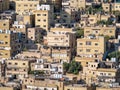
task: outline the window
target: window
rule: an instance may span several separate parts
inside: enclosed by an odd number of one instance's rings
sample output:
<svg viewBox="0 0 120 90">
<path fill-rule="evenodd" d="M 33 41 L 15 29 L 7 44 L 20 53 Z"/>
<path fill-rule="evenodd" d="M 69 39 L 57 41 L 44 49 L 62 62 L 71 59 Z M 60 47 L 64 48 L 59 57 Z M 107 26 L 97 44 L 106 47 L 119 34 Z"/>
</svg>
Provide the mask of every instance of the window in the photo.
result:
<svg viewBox="0 0 120 90">
<path fill-rule="evenodd" d="M 86 31 L 86 33 L 90 33 L 90 31 Z"/>
<path fill-rule="evenodd" d="M 91 42 L 90 41 L 86 41 L 86 45 L 91 45 Z"/>
<path fill-rule="evenodd" d="M 4 37 L 7 38 L 7 36 Z"/>
<path fill-rule="evenodd" d="M 40 19 L 37 20 L 40 22 Z"/>
<path fill-rule="evenodd" d="M 46 19 L 42 20 L 45 22 L 46 22 Z"/>
<path fill-rule="evenodd" d="M 98 31 L 95 31 L 95 33 L 98 33 Z"/>
<path fill-rule="evenodd" d="M 18 65 L 18 63 L 15 63 L 15 65 Z"/>
<path fill-rule="evenodd" d="M 58 40 L 58 38 L 53 39 L 56 40 Z"/>
<path fill-rule="evenodd" d="M 100 75 L 103 75 L 103 73 L 100 73 Z"/>
<path fill-rule="evenodd" d="M 90 49 L 86 49 L 86 52 L 90 52 L 91 50 Z"/>
<path fill-rule="evenodd" d="M 98 46 L 98 43 L 95 43 L 95 46 Z"/>
<path fill-rule="evenodd" d="M 5 42 L 5 44 L 8 44 L 8 42 Z"/>
<path fill-rule="evenodd" d="M 46 27 L 46 25 L 43 25 L 43 27 Z"/>
<path fill-rule="evenodd" d="M 111 33 L 112 33 L 111 29 L 110 32 Z"/>
<path fill-rule="evenodd" d="M 29 6 L 25 4 L 24 6 L 26 7 Z"/>
<path fill-rule="evenodd" d="M 4 26 L 6 26 L 5 22 L 3 25 Z"/>
<path fill-rule="evenodd" d="M 95 50 L 95 52 L 98 52 L 98 50 Z"/>
<path fill-rule="evenodd" d="M 83 43 L 79 43 L 79 45 L 83 45 Z"/>
<path fill-rule="evenodd" d="M 43 16 L 46 16 L 46 14 L 43 14 Z"/>
<path fill-rule="evenodd" d="M 82 52 L 84 50 L 80 49 L 79 51 Z"/>
<path fill-rule="evenodd" d="M 41 14 L 37 14 L 37 16 L 41 16 Z"/>
<path fill-rule="evenodd" d="M 11 62 L 7 63 L 10 65 L 11 65 Z"/>
<path fill-rule="evenodd" d="M 7 53 L 4 55 L 9 55 Z"/>
</svg>

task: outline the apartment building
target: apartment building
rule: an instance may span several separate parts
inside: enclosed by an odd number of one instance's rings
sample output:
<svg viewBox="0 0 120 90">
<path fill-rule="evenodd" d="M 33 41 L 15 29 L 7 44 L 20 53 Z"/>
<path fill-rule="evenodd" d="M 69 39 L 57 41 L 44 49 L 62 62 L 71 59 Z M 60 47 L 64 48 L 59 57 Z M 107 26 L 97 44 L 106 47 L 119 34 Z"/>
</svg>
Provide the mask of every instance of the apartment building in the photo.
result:
<svg viewBox="0 0 120 90">
<path fill-rule="evenodd" d="M 30 43 L 39 43 L 40 42 L 40 38 L 42 34 L 40 33 L 42 33 L 42 29 L 40 28 L 34 27 L 36 28 L 28 28 L 27 31 L 27 42 Z"/>
<path fill-rule="evenodd" d="M 36 89 L 50 90 L 64 90 L 63 83 L 62 81 L 54 80 L 49 79 L 45 79 L 41 80 L 36 78 L 38 77 L 32 77 L 32 76 L 28 78 L 24 78 L 23 83 L 23 90 L 26 89 L 32 90 L 38 88 Z"/>
<path fill-rule="evenodd" d="M 50 78 L 55 79 L 59 79 L 63 78 L 63 67 L 61 63 L 55 62 L 50 63 L 52 62 L 50 62 L 46 59 L 37 59 L 37 61 L 35 62 L 33 67 L 31 68 L 34 70 L 40 71 L 44 71 L 45 74 L 49 75 Z"/>
<path fill-rule="evenodd" d="M 53 32 L 48 32 L 47 37 L 44 37 L 44 38 L 46 42 L 45 42 L 48 46 L 52 46 L 63 47 L 71 47 L 72 43 L 71 40 L 72 42 L 72 34 L 68 33 L 64 34 L 61 33 L 60 35 L 59 33 L 57 34 Z"/>
<path fill-rule="evenodd" d="M 116 27 L 114 26 L 99 26 L 91 27 L 93 26 L 89 27 L 85 27 L 84 30 L 84 36 L 94 35 L 97 36 L 102 35 L 112 37 L 116 37 Z"/>
<path fill-rule="evenodd" d="M 34 60 L 30 60 L 24 59 L 26 60 L 20 59 L 12 59 L 10 60 L 6 60 L 6 77 L 12 77 L 16 78 L 21 79 L 25 77 L 28 77 L 28 73 L 30 70 L 30 63 L 34 62 Z"/>
<path fill-rule="evenodd" d="M 86 67 L 88 64 L 88 62 L 92 62 L 96 60 L 95 59 L 93 56 L 92 58 L 86 57 L 82 57 L 76 56 L 75 59 L 75 61 L 80 62 L 80 65 L 81 63 L 82 67 Z"/>
<path fill-rule="evenodd" d="M 106 44 L 105 40 L 103 36 L 95 37 L 91 36 L 93 37 L 86 37 L 78 39 L 77 40 L 77 56 L 87 57 L 91 57 L 100 58 L 97 56 L 104 54 L 104 53 L 106 50 Z"/>
<path fill-rule="evenodd" d="M 110 17 L 110 15 L 104 15 L 96 14 L 92 15 L 92 14 L 87 15 L 85 14 L 86 15 L 81 15 L 80 25 L 83 27 L 90 26 L 94 26 L 98 23 L 97 22 L 102 20 L 107 21 Z"/>
<path fill-rule="evenodd" d="M 33 13 L 33 11 L 37 9 L 37 5 L 41 4 L 40 3 L 40 0 L 23 0 L 25 1 L 21 0 L 16 0 L 15 3 L 15 7 L 16 11 L 15 9 L 16 13 L 17 13 L 21 15 L 24 14 L 29 13 Z"/>
<path fill-rule="evenodd" d="M 43 0 L 44 3 L 50 4 L 54 5 L 55 9 L 55 13 L 57 11 L 60 11 L 62 5 L 60 4 L 62 4 L 62 0 Z"/>
<path fill-rule="evenodd" d="M 44 37 L 45 43 L 46 44 L 49 46 L 58 47 L 71 47 L 72 48 L 74 46 L 75 42 L 74 43 L 75 37 L 73 33 L 72 34 L 72 29 L 70 28 L 52 28 L 51 27 L 50 32 L 48 32 L 46 37 Z"/>
<path fill-rule="evenodd" d="M 29 27 L 34 27 L 35 26 L 35 22 L 34 19 L 35 21 L 35 16 L 32 14 L 25 14 L 27 15 L 23 15 L 23 23 Z"/>
<path fill-rule="evenodd" d="M 71 85 L 66 85 L 64 86 L 64 90 L 89 90 L 85 85 L 79 84 L 73 84 Z M 94 90 L 96 89 L 91 89 Z"/>
<path fill-rule="evenodd" d="M 67 1 L 63 0 L 62 3 L 62 9 L 60 13 L 60 18 L 59 18 L 56 20 L 58 23 L 69 24 L 77 22 L 80 20 L 80 12 L 78 10 L 77 6 L 72 7 L 70 6 L 74 3 L 70 3 L 70 0 L 65 0 Z M 76 0 L 72 1 L 74 2 Z M 75 7 L 76 7 L 76 8 L 75 9 Z"/>
<path fill-rule="evenodd" d="M 64 61 L 69 62 L 70 58 L 71 60 L 71 55 L 74 51 L 75 41 L 75 36 L 73 32 L 72 34 L 72 30 L 74 29 L 69 28 L 65 28 L 55 27 L 57 28 L 51 28 L 49 33 L 48 31 L 46 38 L 45 36 L 44 38 L 44 44 L 52 48 L 51 55 L 51 56 L 54 60 L 55 61 L 61 61 L 59 62 Z"/>
<path fill-rule="evenodd" d="M 9 9 L 9 0 L 1 0 L 0 3 L 0 12 L 2 12 Z"/>
<path fill-rule="evenodd" d="M 34 11 L 35 17 L 35 26 L 38 27 L 39 27 L 47 31 L 50 29 L 50 26 L 54 25 L 54 20 L 53 22 L 54 18 L 53 15 L 54 17 L 53 12 L 53 6 L 51 5 L 47 5 L 41 4 L 43 5 L 38 6 L 40 5 L 37 5 L 37 9 L 38 10 Z"/>
<path fill-rule="evenodd" d="M 108 85 L 112 82 L 113 83 L 119 83 L 119 79 L 120 80 L 118 76 L 119 75 L 118 71 L 120 70 L 113 67 L 115 66 L 110 66 L 113 64 L 106 64 L 106 62 L 102 62 L 96 61 L 94 62 L 88 62 L 88 66 L 84 67 L 83 68 L 83 73 L 81 77 L 85 79 L 83 80 L 87 81 L 85 82 L 89 84 L 93 83 L 97 85 L 106 86 L 110 86 Z M 113 63 L 112 61 L 111 63 Z"/>
<path fill-rule="evenodd" d="M 21 44 L 19 42 L 20 39 L 18 33 L 8 30 L 0 30 L 0 58 L 10 58 L 14 56 L 21 51 Z"/>
<path fill-rule="evenodd" d="M 79 9 L 85 9 L 86 5 L 86 1 L 84 0 L 70 0 L 70 7 L 76 8 Z"/>
</svg>

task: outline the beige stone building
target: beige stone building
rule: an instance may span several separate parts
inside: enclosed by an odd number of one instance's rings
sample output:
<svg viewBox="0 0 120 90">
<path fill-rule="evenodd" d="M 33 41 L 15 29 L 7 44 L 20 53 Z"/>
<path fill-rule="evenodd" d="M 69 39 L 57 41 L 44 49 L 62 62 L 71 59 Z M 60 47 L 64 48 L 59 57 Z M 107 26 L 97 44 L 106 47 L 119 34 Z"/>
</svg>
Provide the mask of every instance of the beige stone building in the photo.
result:
<svg viewBox="0 0 120 90">
<path fill-rule="evenodd" d="M 88 15 L 84 14 L 86 15 L 81 15 L 80 25 L 83 27 L 91 26 L 95 26 L 97 23 L 97 22 L 102 20 L 107 21 L 110 17 L 110 15 L 103 15 L 97 14 L 91 15 L 93 14 Z"/>
<path fill-rule="evenodd" d="M 70 0 L 70 6 L 77 9 L 85 9 L 86 5 L 86 1 L 84 0 Z"/>
<path fill-rule="evenodd" d="M 47 46 L 60 47 L 72 47 L 70 48 L 74 47 L 75 43 L 74 39 L 75 41 L 75 37 L 73 33 L 72 34 L 72 29 L 70 28 L 52 28 L 51 27 L 50 32 L 48 32 L 46 37 L 44 37 L 45 44 L 49 45 Z"/>
<path fill-rule="evenodd" d="M 27 31 L 27 35 L 28 43 L 39 43 L 40 41 L 41 34 L 42 30 L 43 29 L 39 28 L 35 27 L 37 28 L 28 28 Z"/>
<path fill-rule="evenodd" d="M 75 61 L 80 62 L 80 65 L 81 63 L 82 67 L 86 67 L 88 64 L 88 62 L 92 62 L 95 61 L 95 60 L 94 56 L 93 58 L 86 57 L 82 57 L 76 56 L 75 59 Z"/>
<path fill-rule="evenodd" d="M 102 54 L 104 54 L 104 53 L 106 50 L 106 45 L 105 40 L 103 36 L 99 36 L 99 37 L 94 38 L 96 37 L 86 37 L 78 39 L 77 40 L 77 56 L 87 57 L 91 57 L 100 58 L 98 56 Z"/>
<path fill-rule="evenodd" d="M 4 11 L 9 9 L 9 0 L 1 0 L 0 3 L 0 11 Z"/>
<path fill-rule="evenodd" d="M 64 90 L 88 90 L 87 87 L 86 87 L 82 85 L 76 84 L 72 84 L 74 85 L 68 85 L 64 86 Z"/>
<path fill-rule="evenodd" d="M 112 68 L 106 68 L 102 66 L 106 65 L 107 65 L 107 64 L 99 62 L 99 59 L 98 61 L 92 62 L 88 62 L 88 65 L 85 67 L 83 67 L 83 73 L 81 74 L 81 78 L 83 78 L 86 82 L 88 84 L 95 83 L 96 85 L 100 85 L 105 87 L 109 86 L 111 82 L 114 83 L 116 83 L 114 82 L 118 83 L 116 82 L 117 78 L 119 83 L 119 76 L 118 78 L 119 73 L 116 73 L 120 70 L 118 69 L 117 69 L 110 67 Z M 100 65 L 103 64 L 105 65 Z"/>
<path fill-rule="evenodd" d="M 16 13 L 20 14 L 20 15 L 28 13 L 33 13 L 33 11 L 37 9 L 37 5 L 41 4 L 40 3 L 40 0 L 26 0 L 22 1 L 24 0 L 18 0 L 20 1 L 16 0 L 15 3 L 15 8 L 16 6 L 15 10 L 16 8 Z"/>
<path fill-rule="evenodd" d="M 49 30 L 51 31 L 46 34 L 48 35 L 44 37 L 44 44 L 52 48 L 51 53 L 52 56 L 50 57 L 52 57 L 54 61 L 60 61 L 60 62 L 62 61 L 69 62 L 71 58 L 72 55 L 70 55 L 74 52 L 75 40 L 75 36 L 73 32 L 73 29 L 69 28 L 65 28 L 57 27 L 56 28 L 52 28 Z"/>
<path fill-rule="evenodd" d="M 23 16 L 23 22 L 24 24 L 29 26 L 30 27 L 34 27 L 35 26 L 35 22 L 34 19 L 35 21 L 35 16 L 32 14 L 26 14 L 24 15 Z"/>
<path fill-rule="evenodd" d="M 18 33 L 10 31 L 11 30 L 0 30 L 0 58 L 7 58 L 5 59 L 10 58 L 14 56 L 18 53 L 20 52 L 21 46 L 19 42 L 17 41 L 19 41 L 18 37 Z"/>
<path fill-rule="evenodd" d="M 53 6 L 49 5 L 45 5 L 43 3 L 40 7 L 38 4 L 37 8 L 38 9 L 34 11 L 35 17 L 35 26 L 38 27 L 39 27 L 47 31 L 51 28 L 49 27 L 54 24 L 54 20 L 53 22 L 54 17 L 52 16 L 54 16 L 53 13 Z"/>
<path fill-rule="evenodd" d="M 14 77 L 19 79 L 23 79 L 24 77 L 28 77 L 28 73 L 30 70 L 30 65 L 33 61 L 34 63 L 34 60 L 29 60 L 25 59 L 27 60 L 18 59 L 14 59 L 12 60 L 7 60 L 6 63 L 6 77 Z"/>
<path fill-rule="evenodd" d="M 64 89 L 63 84 L 63 82 L 57 80 L 53 80 L 47 79 L 42 80 L 38 79 L 38 81 L 36 77 L 36 80 L 34 77 L 30 77 L 28 78 L 24 78 L 23 83 L 23 90 L 27 90 L 25 89 L 30 90 L 37 88 L 39 89 L 43 89 L 46 90 L 44 89 L 53 90 L 63 90 Z"/>
<path fill-rule="evenodd" d="M 88 26 L 90 27 L 85 27 L 84 30 L 84 36 L 94 35 L 97 36 L 101 35 L 100 36 L 102 35 L 104 36 L 115 37 L 116 35 L 116 27 L 114 26 L 96 26 L 94 27 L 90 26 L 92 27 Z"/>
</svg>

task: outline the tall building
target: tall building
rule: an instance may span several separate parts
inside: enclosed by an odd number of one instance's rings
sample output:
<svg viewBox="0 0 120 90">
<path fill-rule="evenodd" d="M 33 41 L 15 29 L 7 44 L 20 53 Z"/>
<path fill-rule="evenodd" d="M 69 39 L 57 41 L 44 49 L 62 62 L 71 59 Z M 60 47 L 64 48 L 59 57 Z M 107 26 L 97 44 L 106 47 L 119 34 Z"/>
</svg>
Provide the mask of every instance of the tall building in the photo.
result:
<svg viewBox="0 0 120 90">
<path fill-rule="evenodd" d="M 20 52 L 21 46 L 19 42 L 19 34 L 9 30 L 0 30 L 0 58 L 10 58 L 14 56 L 18 53 Z"/>
<path fill-rule="evenodd" d="M 6 71 L 6 77 L 14 77 L 18 79 L 20 79 L 21 77 L 21 79 L 25 77 L 28 77 L 28 73 L 30 69 L 30 63 L 34 62 L 34 60 L 29 60 L 23 59 L 25 60 L 21 59 L 23 60 L 19 59 L 9 59 L 11 60 L 6 60 L 6 68 L 7 66 Z"/>
<path fill-rule="evenodd" d="M 35 17 L 35 26 L 38 27 L 39 27 L 47 31 L 50 29 L 50 26 L 54 25 L 53 19 L 54 21 L 53 12 L 53 7 L 49 5 L 43 5 L 39 6 L 38 4 L 37 9 L 38 10 L 34 11 Z"/>
<path fill-rule="evenodd" d="M 101 54 L 105 54 L 104 53 L 106 50 L 106 44 L 105 40 L 103 36 L 95 37 L 91 36 L 93 37 L 86 37 L 78 39 L 77 40 L 77 56 L 88 57 L 96 57 L 97 59 L 97 55 Z"/>
<path fill-rule="evenodd" d="M 24 14 L 29 13 L 33 13 L 33 11 L 37 9 L 37 5 L 39 5 L 40 1 L 41 0 L 23 0 L 25 1 L 21 0 L 17 1 L 19 0 L 15 1 L 16 8 L 14 9 L 16 9 L 16 13 L 21 14 L 21 15 Z"/>
<path fill-rule="evenodd" d="M 99 26 L 91 27 L 93 26 L 90 27 L 89 25 L 88 27 L 84 27 L 84 36 L 94 35 L 97 36 L 102 35 L 103 36 L 116 37 L 116 27 L 114 26 Z"/>
<path fill-rule="evenodd" d="M 55 60 L 54 61 L 60 60 L 58 61 L 62 61 L 69 62 L 71 60 L 71 56 L 73 55 L 70 55 L 74 52 L 75 40 L 75 36 L 73 32 L 72 34 L 72 29 L 70 28 L 61 28 L 57 27 L 59 28 L 55 27 L 57 28 L 51 28 L 49 33 L 48 31 L 46 38 L 45 36 L 44 38 L 44 44 L 52 48 L 52 52 L 51 56 L 52 55 L 51 57 Z"/>
<path fill-rule="evenodd" d="M 86 0 L 70 0 L 70 6 L 77 9 L 85 9 L 86 5 Z"/>
</svg>

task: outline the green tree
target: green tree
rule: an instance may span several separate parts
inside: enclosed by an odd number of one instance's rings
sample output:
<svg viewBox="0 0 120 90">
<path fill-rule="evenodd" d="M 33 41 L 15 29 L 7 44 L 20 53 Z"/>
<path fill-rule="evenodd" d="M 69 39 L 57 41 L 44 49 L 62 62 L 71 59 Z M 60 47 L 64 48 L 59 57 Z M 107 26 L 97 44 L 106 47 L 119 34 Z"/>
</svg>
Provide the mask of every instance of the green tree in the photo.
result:
<svg viewBox="0 0 120 90">
<path fill-rule="evenodd" d="M 84 30 L 82 29 L 78 29 L 76 32 L 76 38 L 82 38 L 80 37 L 84 36 Z"/>
<path fill-rule="evenodd" d="M 108 54 L 109 59 L 110 58 L 118 58 L 119 60 L 120 56 L 120 51 L 115 51 Z"/>
<path fill-rule="evenodd" d="M 81 69 L 82 71 L 82 67 L 81 64 L 77 62 L 74 60 L 70 63 L 64 63 L 63 66 L 64 69 L 67 73 L 78 74 Z"/>
<path fill-rule="evenodd" d="M 107 41 L 111 38 L 107 35 L 105 37 L 106 42 Z"/>
</svg>

